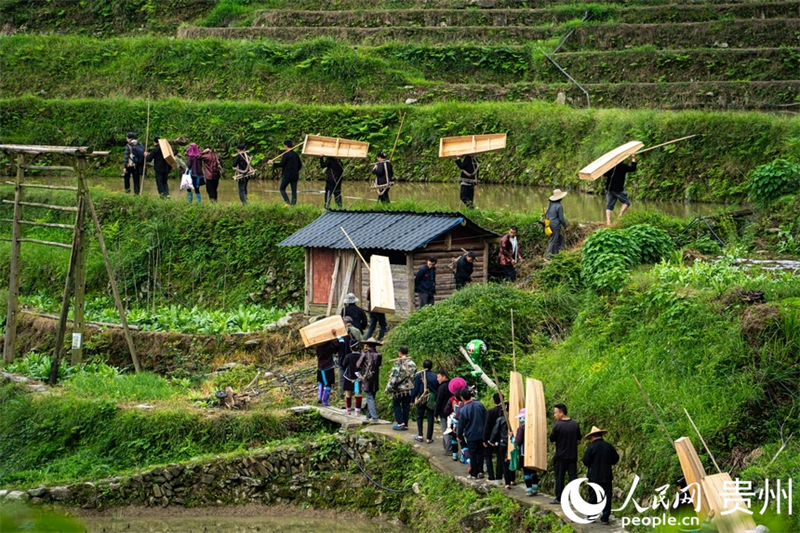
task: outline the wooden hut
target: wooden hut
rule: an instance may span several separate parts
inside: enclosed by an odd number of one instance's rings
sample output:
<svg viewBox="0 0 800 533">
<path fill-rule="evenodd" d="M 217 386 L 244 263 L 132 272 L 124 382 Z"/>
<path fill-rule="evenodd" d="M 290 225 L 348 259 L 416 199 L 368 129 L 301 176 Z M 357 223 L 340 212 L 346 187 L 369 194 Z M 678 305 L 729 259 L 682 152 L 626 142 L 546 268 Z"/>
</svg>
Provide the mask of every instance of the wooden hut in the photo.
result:
<svg viewBox="0 0 800 533">
<path fill-rule="evenodd" d="M 369 287 L 369 272 L 355 253 L 352 246 L 340 228 L 344 228 L 368 263 L 373 254 L 388 256 L 391 264 L 397 314 L 406 316 L 416 308 L 414 293 L 414 278 L 417 271 L 431 255 L 437 257 L 437 287 L 436 300 L 440 300 L 455 292 L 455 262 L 466 250 L 475 252 L 473 282 L 484 283 L 488 280 L 489 250 L 492 243 L 498 242 L 500 235 L 479 226 L 460 213 L 381 212 L 377 211 L 341 211 L 331 210 L 281 242 L 279 246 L 302 246 L 305 250 L 305 313 L 325 314 L 329 307 L 334 314 L 341 307 L 343 298 L 348 292 L 352 292 L 361 300 L 360 304 L 366 309 L 366 298 Z"/>
</svg>

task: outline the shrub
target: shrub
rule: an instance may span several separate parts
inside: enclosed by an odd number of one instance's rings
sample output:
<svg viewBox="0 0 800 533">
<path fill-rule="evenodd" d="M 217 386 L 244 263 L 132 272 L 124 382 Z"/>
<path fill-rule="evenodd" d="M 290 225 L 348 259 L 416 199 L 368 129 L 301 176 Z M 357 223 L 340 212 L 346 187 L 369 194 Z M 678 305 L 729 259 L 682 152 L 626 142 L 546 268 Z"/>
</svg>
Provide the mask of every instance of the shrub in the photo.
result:
<svg viewBox="0 0 800 533">
<path fill-rule="evenodd" d="M 783 159 L 777 159 L 770 163 L 756 167 L 752 172 L 748 185 L 749 199 L 756 204 L 763 206 L 768 205 L 784 195 L 798 193 L 800 189 L 800 165 Z"/>
</svg>

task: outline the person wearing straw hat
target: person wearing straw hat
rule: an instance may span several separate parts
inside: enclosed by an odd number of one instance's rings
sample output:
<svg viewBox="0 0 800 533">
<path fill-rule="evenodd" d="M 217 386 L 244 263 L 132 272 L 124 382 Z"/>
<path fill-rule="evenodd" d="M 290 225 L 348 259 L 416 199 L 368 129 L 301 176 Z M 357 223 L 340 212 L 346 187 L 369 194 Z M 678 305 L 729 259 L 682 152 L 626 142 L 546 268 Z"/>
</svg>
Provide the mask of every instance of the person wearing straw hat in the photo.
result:
<svg viewBox="0 0 800 533">
<path fill-rule="evenodd" d="M 369 337 L 364 343 L 367 347 L 362 353 L 361 358 L 357 361 L 358 375 L 364 395 L 367 401 L 367 420 L 375 422 L 379 421 L 375 398 L 375 394 L 379 389 L 380 367 L 382 363 L 382 355 L 377 351 L 376 347 L 384 344 L 373 337 Z"/>
<path fill-rule="evenodd" d="M 555 189 L 549 199 L 549 204 L 544 216 L 550 222 L 549 226 L 552 231 L 547 249 L 545 255 L 545 259 L 549 259 L 550 256 L 558 253 L 563 246 L 564 240 L 562 230 L 566 230 L 567 226 L 561 201 L 568 193 L 559 189 Z"/>
<path fill-rule="evenodd" d="M 603 436 L 608 431 L 593 426 L 585 438 L 591 441 L 584 454 L 583 459 L 584 465 L 588 467 L 588 481 L 601 486 L 605 494 L 605 506 L 600 518 L 602 524 L 609 525 L 611 506 L 612 484 L 613 477 L 612 466 L 617 464 L 620 458 L 614 446 L 604 440 Z M 596 494 L 594 489 L 590 488 L 589 493 L 589 503 L 594 504 L 598 503 Z"/>
<path fill-rule="evenodd" d="M 353 326 L 363 333 L 367 325 L 367 315 L 363 309 L 356 305 L 359 300 L 353 293 L 348 293 L 343 301 L 344 305 L 341 313 L 343 317 L 351 317 Z"/>
<path fill-rule="evenodd" d="M 625 179 L 627 174 L 636 172 L 637 166 L 635 154 L 631 154 L 631 166 L 621 162 L 604 174 L 606 178 L 605 185 L 607 205 L 606 206 L 606 215 L 607 225 L 611 225 L 611 215 L 618 199 L 622 205 L 619 216 L 621 217 L 630 205 L 630 201 L 625 190 Z"/>
</svg>

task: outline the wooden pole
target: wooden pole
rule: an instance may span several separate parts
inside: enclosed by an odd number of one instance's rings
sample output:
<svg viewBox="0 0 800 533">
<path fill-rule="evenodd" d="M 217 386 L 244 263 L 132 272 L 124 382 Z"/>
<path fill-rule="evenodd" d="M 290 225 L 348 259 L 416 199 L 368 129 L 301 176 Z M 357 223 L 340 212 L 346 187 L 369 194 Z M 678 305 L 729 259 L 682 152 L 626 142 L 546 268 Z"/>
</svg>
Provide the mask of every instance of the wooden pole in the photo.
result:
<svg viewBox="0 0 800 533">
<path fill-rule="evenodd" d="M 658 422 L 668 438 L 673 447 L 675 447 L 674 441 L 671 437 L 663 422 L 655 409 L 649 398 L 639 381 L 637 377 L 633 375 L 634 379 L 636 382 L 646 401 L 650 407 Z"/>
<path fill-rule="evenodd" d="M 497 389 L 499 395 L 502 408 L 503 415 L 506 421 L 508 427 L 510 428 L 509 421 L 509 416 L 507 408 L 506 409 L 505 399 L 501 389 L 499 385 L 499 381 L 494 367 L 492 367 L 492 370 L 495 383 L 498 384 Z"/>
<path fill-rule="evenodd" d="M 146 124 L 146 135 L 144 147 L 145 151 L 148 151 L 149 135 L 150 112 L 151 104 L 150 96 L 148 95 L 147 117 Z M 143 192 L 144 184 L 146 173 L 147 166 L 145 162 L 144 166 L 143 171 L 141 178 L 140 190 Z"/>
<path fill-rule="evenodd" d="M 115 301 L 119 314 L 124 333 L 135 369 L 137 373 L 142 371 L 140 363 L 127 322 L 126 316 L 126 312 L 122 304 L 114 275 L 105 244 L 101 228 L 89 189 L 86 187 L 86 198 L 94 224 L 101 250 L 105 263 Z"/>
<path fill-rule="evenodd" d="M 512 353 L 513 369 L 516 373 L 516 364 L 515 341 L 514 317 L 513 309 L 511 309 L 511 325 L 512 347 Z"/>
<path fill-rule="evenodd" d="M 331 285 L 329 293 L 328 303 L 326 312 L 326 316 L 330 316 L 333 302 L 338 274 L 341 259 L 339 254 L 337 253 L 335 260 L 334 269 L 332 274 Z"/>
<path fill-rule="evenodd" d="M 353 248 L 366 267 L 368 271 L 370 271 L 370 267 L 356 246 L 343 227 L 340 226 L 340 228 L 350 243 L 353 247 Z"/>
<path fill-rule="evenodd" d="M 273 161 L 281 157 L 285 154 L 296 149 L 297 148 L 305 145 L 305 141 L 302 142 L 302 143 L 295 145 L 292 147 L 287 149 L 283 152 L 277 156 L 273 158 L 270 158 L 269 161 Z"/>
<path fill-rule="evenodd" d="M 72 253 L 76 253 L 75 277 L 74 286 L 75 304 L 73 320 L 73 331 L 71 362 L 72 366 L 80 365 L 82 361 L 84 326 L 86 272 L 85 251 L 86 244 L 85 223 L 85 195 L 83 191 L 85 180 L 78 179 L 79 189 L 77 196 L 77 201 L 79 208 L 76 218 L 76 230 L 79 236 L 76 243 L 77 252 L 74 248 Z M 77 166 L 77 174 L 85 177 L 86 167 L 86 157 L 78 157 Z"/>
<path fill-rule="evenodd" d="M 655 146 L 638 151 L 633 155 L 637 155 L 668 145 L 692 138 L 697 136 L 696 134 L 676 139 L 659 144 Z"/>
<path fill-rule="evenodd" d="M 713 455 L 702 436 L 694 422 L 686 409 L 684 407 L 684 412 L 695 430 L 699 438 L 705 449 L 712 461 L 718 473 L 722 473 Z"/>
<path fill-rule="evenodd" d="M 78 255 L 80 234 L 79 225 L 81 221 L 80 212 L 83 208 L 83 199 L 78 197 L 78 213 L 76 220 L 72 243 L 72 249 L 66 277 L 65 285 L 55 342 L 55 349 L 51 365 L 49 380 L 50 385 L 54 385 L 57 381 L 59 368 L 63 349 L 64 338 L 68 317 L 69 306 L 75 279 L 75 268 Z"/>
<path fill-rule="evenodd" d="M 17 171 L 15 183 L 15 194 L 12 229 L 12 237 L 7 312 L 7 320 L 4 341 L 4 360 L 8 363 L 13 363 L 16 345 L 17 316 L 19 308 L 19 278 L 21 246 L 20 240 L 21 236 L 21 226 L 19 222 L 22 217 L 22 206 L 24 171 L 25 157 L 24 153 L 19 153 Z"/>
<path fill-rule="evenodd" d="M 403 128 L 405 117 L 406 119 L 406 113 L 403 113 L 403 114 L 397 135 L 396 136 L 392 150 L 389 158 L 389 162 L 393 160 L 393 156 L 395 152 L 397 144 Z M 388 175 L 387 178 L 388 180 Z"/>
</svg>

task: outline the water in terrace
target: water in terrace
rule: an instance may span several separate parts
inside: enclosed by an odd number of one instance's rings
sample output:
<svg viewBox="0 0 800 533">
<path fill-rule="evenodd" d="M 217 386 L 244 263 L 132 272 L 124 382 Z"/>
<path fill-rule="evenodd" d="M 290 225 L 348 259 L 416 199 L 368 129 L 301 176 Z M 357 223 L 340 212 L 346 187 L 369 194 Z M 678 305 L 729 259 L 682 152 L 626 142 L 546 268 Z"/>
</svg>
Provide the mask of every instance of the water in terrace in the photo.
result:
<svg viewBox="0 0 800 533">
<path fill-rule="evenodd" d="M 553 193 L 550 189 L 521 185 L 499 185 L 487 184 L 478 186 L 475 197 L 475 204 L 477 208 L 507 209 L 512 211 L 540 213 L 547 204 L 547 198 Z M 402 182 L 395 185 L 390 192 L 391 200 L 410 199 L 422 202 L 435 202 L 441 209 L 454 210 L 464 209 L 459 199 L 459 183 L 434 183 Z M 562 202 L 568 219 L 583 221 L 599 221 L 605 218 L 605 196 L 572 191 Z M 726 207 L 722 204 L 637 201 L 634 195 L 631 210 L 653 209 L 672 215 L 690 218 L 696 215 L 708 216 Z M 282 203 L 278 180 L 250 180 L 248 187 L 249 201 L 254 202 Z M 354 181 L 343 184 L 344 208 L 360 200 L 374 201 L 377 194 L 369 189 L 371 183 L 366 181 Z M 301 180 L 298 185 L 298 203 L 323 206 L 324 181 Z M 221 181 L 218 189 L 219 201 L 223 203 L 239 203 L 237 184 L 231 179 Z M 124 191 L 122 178 L 90 178 L 90 186 L 118 192 Z M 61 177 L 27 177 L 26 181 L 53 185 L 66 184 L 75 180 Z M 179 181 L 172 178 L 169 182 L 171 196 L 169 201 L 187 201 L 186 192 L 179 190 Z M 153 178 L 148 178 L 144 184 L 142 195 L 153 196 L 157 194 Z M 209 201 L 204 186 L 200 191 L 204 202 Z"/>
</svg>

